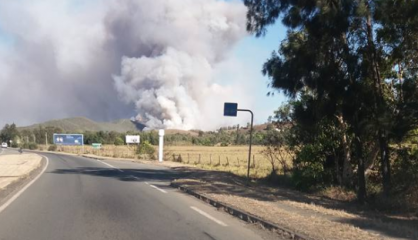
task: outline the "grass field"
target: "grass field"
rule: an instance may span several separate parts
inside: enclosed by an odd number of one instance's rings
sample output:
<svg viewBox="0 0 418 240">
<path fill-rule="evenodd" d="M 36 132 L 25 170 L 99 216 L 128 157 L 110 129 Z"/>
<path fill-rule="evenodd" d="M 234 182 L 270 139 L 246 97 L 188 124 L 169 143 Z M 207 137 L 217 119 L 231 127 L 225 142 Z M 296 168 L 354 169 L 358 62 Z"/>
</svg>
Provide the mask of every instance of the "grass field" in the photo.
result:
<svg viewBox="0 0 418 240">
<path fill-rule="evenodd" d="M 229 171 L 241 176 L 245 176 L 247 174 L 248 160 L 248 146 L 211 147 L 203 146 L 170 146 L 165 148 L 165 159 L 171 161 L 177 161 L 188 164 L 197 165 L 198 167 L 216 170 Z M 265 148 L 261 146 L 253 146 L 252 149 L 250 169 L 250 173 L 252 177 L 259 178 L 264 177 L 271 173 L 271 164 L 261 152 Z"/>
<path fill-rule="evenodd" d="M 246 176 L 248 163 L 248 146 L 229 146 L 225 147 L 211 146 L 166 146 L 164 150 L 164 161 L 174 161 L 197 166 L 201 168 L 224 171 L 228 171 L 241 176 Z M 58 146 L 57 151 L 67 152 L 77 154 L 93 154 L 108 157 L 122 158 L 149 159 L 149 156 L 138 156 L 135 152 L 136 146 L 125 146 L 103 145 L 101 149 L 94 149 L 90 146 L 85 145 L 83 151 L 83 147 L 69 146 Z M 253 146 L 252 149 L 250 169 L 250 175 L 254 178 L 262 178 L 268 176 L 271 172 L 272 167 L 266 156 L 262 152 L 265 148 L 262 146 Z M 291 161 L 289 156 L 288 162 L 290 165 Z M 46 149 L 44 145 L 40 148 Z"/>
</svg>

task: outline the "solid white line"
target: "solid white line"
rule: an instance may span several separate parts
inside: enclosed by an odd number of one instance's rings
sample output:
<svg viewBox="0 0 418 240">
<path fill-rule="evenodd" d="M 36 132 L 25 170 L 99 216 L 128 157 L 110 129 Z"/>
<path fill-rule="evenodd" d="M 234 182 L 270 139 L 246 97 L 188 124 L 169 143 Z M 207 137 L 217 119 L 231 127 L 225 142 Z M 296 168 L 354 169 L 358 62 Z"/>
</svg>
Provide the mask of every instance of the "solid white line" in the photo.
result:
<svg viewBox="0 0 418 240">
<path fill-rule="evenodd" d="M 150 184 L 148 185 L 164 193 L 166 193 L 168 192 L 164 190 L 153 185 Z"/>
<path fill-rule="evenodd" d="M 222 226 L 227 227 L 228 225 L 221 221 L 217 219 L 205 212 L 196 207 L 192 206 L 189 208 L 191 208 L 199 213 L 204 216 L 213 221 Z"/>
<path fill-rule="evenodd" d="M 124 171 L 120 169 L 113 166 L 112 165 L 102 161 L 98 160 L 97 161 L 108 166 L 117 170 L 121 172 L 125 172 Z"/>
<path fill-rule="evenodd" d="M 41 155 L 42 156 L 46 158 L 46 163 L 43 169 L 39 175 L 37 176 L 30 182 L 24 187 L 20 190 L 12 197 L 6 202 L 1 206 L 0 207 L 0 213 L 5 209 L 14 201 L 28 188 L 44 173 L 48 166 L 49 162 L 49 161 L 48 157 Z"/>
</svg>

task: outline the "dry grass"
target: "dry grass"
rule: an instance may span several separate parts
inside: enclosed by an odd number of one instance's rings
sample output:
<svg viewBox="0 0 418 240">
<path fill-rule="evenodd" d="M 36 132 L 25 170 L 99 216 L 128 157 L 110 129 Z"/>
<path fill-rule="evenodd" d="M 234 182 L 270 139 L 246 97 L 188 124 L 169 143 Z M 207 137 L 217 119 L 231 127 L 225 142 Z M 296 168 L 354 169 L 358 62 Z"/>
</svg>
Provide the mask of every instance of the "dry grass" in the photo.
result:
<svg viewBox="0 0 418 240">
<path fill-rule="evenodd" d="M 368 212 L 353 210 L 350 211 L 336 208 L 339 204 L 338 202 L 328 201 L 322 201 L 315 196 L 305 195 L 303 193 L 277 188 L 266 191 L 268 187 L 263 187 L 257 186 L 251 187 L 236 183 L 232 177 L 213 172 L 194 174 L 191 179 L 180 179 L 174 180 L 177 184 L 221 202 L 230 205 L 266 220 L 316 239 L 368 239 L 372 240 L 383 239 L 418 239 L 418 233 L 416 229 L 416 220 L 410 219 L 403 219 L 399 220 L 372 212 Z M 304 202 L 309 199 L 317 199 L 316 203 L 310 201 Z"/>
<path fill-rule="evenodd" d="M 248 146 L 229 146 L 225 147 L 215 146 L 169 146 L 165 148 L 165 160 L 172 161 L 178 161 L 183 163 L 195 165 L 201 168 L 213 170 L 228 171 L 243 177 L 247 174 L 248 160 Z M 262 152 L 266 148 L 262 146 L 253 146 L 252 149 L 251 166 L 250 175 L 254 178 L 262 178 L 268 176 L 272 171 L 272 167 L 269 161 Z M 288 164 L 291 165 L 291 159 L 288 159 Z"/>
</svg>

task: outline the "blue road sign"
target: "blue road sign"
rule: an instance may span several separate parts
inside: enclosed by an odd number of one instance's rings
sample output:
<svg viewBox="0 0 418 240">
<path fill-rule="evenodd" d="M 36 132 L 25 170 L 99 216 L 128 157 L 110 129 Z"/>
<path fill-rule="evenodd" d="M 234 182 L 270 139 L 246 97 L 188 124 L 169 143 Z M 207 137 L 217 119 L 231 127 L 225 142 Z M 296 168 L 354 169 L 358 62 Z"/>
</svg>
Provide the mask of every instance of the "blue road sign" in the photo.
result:
<svg viewBox="0 0 418 240">
<path fill-rule="evenodd" d="M 54 134 L 53 136 L 53 140 L 54 144 L 59 145 L 84 145 L 84 143 L 83 134 Z"/>
<path fill-rule="evenodd" d="M 226 103 L 228 102 L 224 103 L 224 116 L 231 116 L 235 117 L 237 116 L 237 112 L 238 104 L 236 103 Z"/>
</svg>

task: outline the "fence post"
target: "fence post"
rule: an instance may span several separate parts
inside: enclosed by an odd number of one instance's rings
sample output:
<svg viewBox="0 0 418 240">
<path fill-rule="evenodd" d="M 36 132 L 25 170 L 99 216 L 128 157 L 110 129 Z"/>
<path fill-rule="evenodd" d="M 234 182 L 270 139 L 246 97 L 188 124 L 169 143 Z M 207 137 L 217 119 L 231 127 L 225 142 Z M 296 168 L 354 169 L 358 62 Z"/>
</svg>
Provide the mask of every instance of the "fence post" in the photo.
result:
<svg viewBox="0 0 418 240">
<path fill-rule="evenodd" d="M 254 154 L 253 156 L 253 168 L 255 168 L 256 167 L 255 156 Z"/>
<path fill-rule="evenodd" d="M 210 153 L 210 167 L 212 164 L 212 155 Z"/>
</svg>

